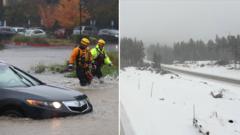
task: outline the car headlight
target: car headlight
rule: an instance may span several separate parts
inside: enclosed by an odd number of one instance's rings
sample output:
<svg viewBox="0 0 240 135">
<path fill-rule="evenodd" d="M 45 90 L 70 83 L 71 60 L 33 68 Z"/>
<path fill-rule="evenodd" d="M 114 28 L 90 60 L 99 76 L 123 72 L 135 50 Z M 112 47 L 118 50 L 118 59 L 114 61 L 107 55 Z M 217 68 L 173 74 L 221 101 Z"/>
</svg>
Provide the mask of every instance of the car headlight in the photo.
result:
<svg viewBox="0 0 240 135">
<path fill-rule="evenodd" d="M 57 102 L 53 102 L 52 104 L 54 108 L 58 109 L 61 108 L 61 103 Z"/>
<path fill-rule="evenodd" d="M 61 108 L 62 104 L 61 103 L 56 101 L 52 102 L 42 101 L 36 100 L 28 99 L 27 98 L 26 103 L 31 106 L 45 107 L 49 107 L 57 109 Z"/>
</svg>

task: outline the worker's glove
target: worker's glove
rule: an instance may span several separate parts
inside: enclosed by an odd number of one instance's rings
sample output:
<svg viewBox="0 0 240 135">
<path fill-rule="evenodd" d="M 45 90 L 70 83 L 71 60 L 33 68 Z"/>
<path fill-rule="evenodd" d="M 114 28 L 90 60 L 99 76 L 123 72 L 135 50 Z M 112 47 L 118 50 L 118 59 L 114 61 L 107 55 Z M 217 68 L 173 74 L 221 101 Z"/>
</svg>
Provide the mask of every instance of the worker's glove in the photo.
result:
<svg viewBox="0 0 240 135">
<path fill-rule="evenodd" d="M 68 71 L 72 71 L 73 69 L 73 64 L 69 64 L 68 67 Z"/>
</svg>

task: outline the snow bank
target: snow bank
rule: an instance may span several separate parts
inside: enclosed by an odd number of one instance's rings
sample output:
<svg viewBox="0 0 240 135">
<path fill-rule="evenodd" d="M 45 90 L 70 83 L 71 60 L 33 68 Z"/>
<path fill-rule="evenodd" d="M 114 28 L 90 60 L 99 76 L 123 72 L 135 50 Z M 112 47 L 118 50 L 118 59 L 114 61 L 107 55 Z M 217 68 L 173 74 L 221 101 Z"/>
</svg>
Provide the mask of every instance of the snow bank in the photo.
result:
<svg viewBox="0 0 240 135">
<path fill-rule="evenodd" d="M 240 133 L 239 125 L 240 119 L 240 108 L 238 107 L 240 104 L 240 94 L 239 87 L 235 86 L 223 86 L 219 84 L 208 82 L 190 77 L 181 77 L 171 74 L 167 74 L 163 75 L 151 73 L 150 71 L 141 71 L 134 68 L 128 68 L 120 72 L 120 86 L 121 102 L 125 109 L 136 135 L 157 135 L 161 134 L 166 135 L 196 135 L 200 134 L 197 129 L 193 125 L 193 105 L 195 105 L 196 117 L 203 129 L 210 132 L 210 135 L 234 135 Z M 215 98 L 209 93 L 218 93 L 219 91 L 223 91 L 223 98 Z M 229 123 L 228 120 L 233 120 L 233 123 Z"/>
</svg>

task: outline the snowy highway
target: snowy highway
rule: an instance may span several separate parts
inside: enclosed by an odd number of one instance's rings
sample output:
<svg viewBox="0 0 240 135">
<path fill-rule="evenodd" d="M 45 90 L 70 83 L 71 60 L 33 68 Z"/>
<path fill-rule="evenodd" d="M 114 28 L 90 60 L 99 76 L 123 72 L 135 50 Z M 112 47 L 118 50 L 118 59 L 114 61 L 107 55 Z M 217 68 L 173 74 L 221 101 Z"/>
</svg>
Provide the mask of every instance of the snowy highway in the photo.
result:
<svg viewBox="0 0 240 135">
<path fill-rule="evenodd" d="M 213 80 L 218 81 L 220 81 L 226 83 L 230 83 L 240 85 L 240 80 L 232 78 L 225 77 L 214 75 L 213 75 L 202 73 L 192 71 L 181 69 L 176 68 L 167 66 L 166 65 L 162 65 L 162 68 L 166 70 L 171 71 L 178 73 L 186 74 L 199 77 Z"/>
<path fill-rule="evenodd" d="M 201 124 L 201 129 L 205 133 L 210 132 L 210 135 L 238 135 L 240 132 L 239 128 L 240 118 L 239 120 L 240 111 L 238 107 L 240 104 L 240 96 L 239 85 L 235 84 L 225 83 L 208 79 L 185 74 L 158 74 L 149 70 L 140 70 L 134 67 L 130 67 L 120 72 L 121 90 L 121 103 L 126 113 L 128 120 L 127 124 L 131 124 L 130 126 L 126 126 L 121 117 L 121 121 L 123 125 L 125 135 L 131 135 L 126 132 L 124 127 L 127 127 L 133 130 L 136 135 L 144 135 L 148 134 L 155 135 L 163 134 L 170 135 L 204 135 L 198 131 L 200 129 L 193 126 L 193 118 L 197 118 L 199 127 Z M 193 106 L 195 106 L 195 111 L 193 111 Z M 221 96 L 215 96 L 221 93 Z"/>
</svg>

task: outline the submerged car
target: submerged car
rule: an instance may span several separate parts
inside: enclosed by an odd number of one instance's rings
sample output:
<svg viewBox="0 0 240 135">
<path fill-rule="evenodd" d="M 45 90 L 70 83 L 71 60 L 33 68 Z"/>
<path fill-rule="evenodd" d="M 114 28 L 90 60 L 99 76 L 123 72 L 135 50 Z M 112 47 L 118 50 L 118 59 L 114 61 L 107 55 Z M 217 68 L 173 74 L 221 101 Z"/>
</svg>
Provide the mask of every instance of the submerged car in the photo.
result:
<svg viewBox="0 0 240 135">
<path fill-rule="evenodd" d="M 5 116 L 18 117 L 28 117 L 38 119 L 64 116 L 80 114 L 91 112 L 93 108 L 86 95 L 78 91 L 70 89 L 49 85 L 43 82 L 32 76 L 20 69 L 16 67 L 0 61 L 0 114 Z"/>
</svg>

